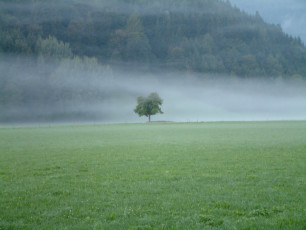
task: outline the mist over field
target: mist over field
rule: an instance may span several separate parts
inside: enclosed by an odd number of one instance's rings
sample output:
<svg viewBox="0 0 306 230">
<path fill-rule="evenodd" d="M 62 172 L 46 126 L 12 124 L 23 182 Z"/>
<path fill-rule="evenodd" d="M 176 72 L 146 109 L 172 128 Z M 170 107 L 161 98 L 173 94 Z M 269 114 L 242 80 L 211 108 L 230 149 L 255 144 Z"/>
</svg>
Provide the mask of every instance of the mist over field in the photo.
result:
<svg viewBox="0 0 306 230">
<path fill-rule="evenodd" d="M 306 85 L 305 0 L 63 0 L 0 0 L 0 229 L 178 229 L 305 229 L 305 195 Z"/>
<path fill-rule="evenodd" d="M 176 121 L 181 122 L 224 121 L 277 120 L 306 120 L 306 87 L 303 81 L 270 80 L 257 78 L 253 79 L 240 79 L 230 76 L 220 76 L 212 74 L 186 73 L 157 69 L 149 73 L 117 67 L 116 69 L 96 64 L 90 68 L 90 61 L 85 65 L 81 65 L 76 61 L 68 60 L 54 70 L 55 62 L 41 63 L 28 57 L 22 58 L 2 57 L 1 71 L 9 78 L 2 78 L 1 81 L 10 81 L 15 88 L 23 94 L 15 96 L 22 98 L 21 103 L 7 103 L 15 98 L 2 98 L 1 123 L 16 124 L 28 123 L 37 124 L 75 123 L 79 122 L 88 123 L 104 123 L 147 122 L 147 117 L 139 117 L 133 111 L 136 106 L 136 97 L 141 96 L 146 96 L 152 92 L 157 92 L 164 101 L 162 108 L 164 114 L 153 116 L 151 121 Z M 41 74 L 49 71 L 53 71 L 49 77 L 41 78 Z"/>
<path fill-rule="evenodd" d="M 153 92 L 158 93 L 164 102 L 162 106 L 163 114 L 153 116 L 151 121 L 177 121 L 181 122 L 210 121 L 288 120 L 306 120 L 306 48 L 300 38 L 284 33 L 281 27 L 266 23 L 260 14 L 255 14 L 249 5 L 243 5 L 241 0 L 225 1 L 204 0 L 200 1 L 141 1 L 93 1 L 70 0 L 66 1 L 38 1 L 0 1 L 0 124 L 35 124 L 80 123 L 147 122 L 147 117 L 139 117 L 134 111 L 137 96 L 146 96 Z M 278 15 L 282 19 L 280 23 L 283 28 L 292 27 L 295 32 L 301 23 L 293 26 Z M 298 6 L 305 6 L 297 0 L 288 14 L 292 16 Z M 280 9 L 285 12 L 288 1 L 283 0 Z M 250 15 L 238 9 L 240 5 L 252 13 Z M 303 38 L 303 33 L 292 33 Z"/>
</svg>

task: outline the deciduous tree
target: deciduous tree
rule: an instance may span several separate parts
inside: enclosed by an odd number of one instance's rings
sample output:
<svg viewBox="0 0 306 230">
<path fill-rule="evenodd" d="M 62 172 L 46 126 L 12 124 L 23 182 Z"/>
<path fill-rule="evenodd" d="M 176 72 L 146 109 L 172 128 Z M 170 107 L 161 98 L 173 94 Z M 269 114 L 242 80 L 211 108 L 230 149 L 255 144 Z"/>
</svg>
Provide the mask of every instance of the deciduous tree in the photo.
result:
<svg viewBox="0 0 306 230">
<path fill-rule="evenodd" d="M 152 93 L 147 97 L 139 96 L 137 99 L 137 103 L 138 103 L 134 111 L 136 113 L 140 116 L 144 116 L 148 117 L 148 120 L 150 123 L 151 119 L 151 115 L 154 115 L 158 113 L 163 113 L 160 107 L 162 105 L 163 101 L 159 96 L 157 93 Z"/>
</svg>

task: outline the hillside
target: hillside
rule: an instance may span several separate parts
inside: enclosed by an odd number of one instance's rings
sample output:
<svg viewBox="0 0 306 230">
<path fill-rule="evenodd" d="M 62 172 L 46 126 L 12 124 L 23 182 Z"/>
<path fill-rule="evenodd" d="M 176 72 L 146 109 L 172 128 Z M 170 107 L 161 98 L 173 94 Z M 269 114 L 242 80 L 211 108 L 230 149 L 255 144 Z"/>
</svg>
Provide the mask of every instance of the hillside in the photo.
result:
<svg viewBox="0 0 306 230">
<path fill-rule="evenodd" d="M 0 9 L 0 49 L 2 53 L 24 55 L 60 57 L 85 56 L 97 58 L 99 63 L 111 65 L 119 64 L 140 66 L 148 70 L 156 67 L 192 72 L 226 74 L 244 77 L 261 77 L 306 78 L 306 49 L 299 38 L 295 38 L 283 33 L 280 26 L 267 24 L 262 19 L 259 14 L 249 15 L 231 6 L 230 1 L 212 0 L 195 0 L 189 1 L 159 0 L 151 1 L 147 0 L 85 1 L 70 0 L 66 1 L 45 1 L 41 0 L 33 1 L 2 1 Z M 57 48 L 55 39 L 63 45 Z"/>
<path fill-rule="evenodd" d="M 146 95 L 152 92 L 160 92 L 167 103 L 175 94 L 177 99 L 172 98 L 175 114 L 183 114 L 182 110 L 191 112 L 201 118 L 208 112 L 201 109 L 210 108 L 210 119 L 214 120 L 218 114 L 235 114 L 234 119 L 246 108 L 240 108 L 240 104 L 247 105 L 253 120 L 256 110 L 270 112 L 271 105 L 276 115 L 291 110 L 290 118 L 298 119 L 303 118 L 303 97 L 306 75 L 306 48 L 299 38 L 294 38 L 282 32 L 281 26 L 266 24 L 259 14 L 249 15 L 232 6 L 229 1 L 213 0 L 157 0 L 153 1 L 145 0 L 86 1 L 74 0 L 61 1 L 33 0 L 16 0 L 8 1 L 0 0 L 0 122 L 31 121 L 47 121 L 96 120 L 121 121 L 125 119 L 134 121 L 132 113 L 136 96 Z M 184 101 L 189 94 L 188 104 L 182 104 L 180 109 L 176 111 L 179 101 Z M 292 89 L 289 82 L 293 82 L 303 88 Z M 289 100 L 284 108 L 281 102 L 288 96 Z M 245 98 L 247 102 L 233 101 Z M 271 89 L 274 84 L 281 88 Z M 249 80 L 261 81 L 259 83 L 249 82 Z M 263 106 L 265 101 L 271 104 Z M 187 110 L 188 105 L 195 105 Z M 271 102 L 265 98 L 273 98 Z M 217 82 L 210 82 L 213 78 Z M 288 89 L 282 87 L 290 85 Z"/>
</svg>

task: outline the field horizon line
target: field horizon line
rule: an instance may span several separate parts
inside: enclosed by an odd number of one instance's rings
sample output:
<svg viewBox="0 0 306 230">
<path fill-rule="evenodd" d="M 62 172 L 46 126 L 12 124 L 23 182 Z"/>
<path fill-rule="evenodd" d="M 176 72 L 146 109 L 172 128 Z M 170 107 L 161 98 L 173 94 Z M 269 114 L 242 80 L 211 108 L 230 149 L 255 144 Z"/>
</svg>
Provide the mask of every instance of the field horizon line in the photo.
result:
<svg viewBox="0 0 306 230">
<path fill-rule="evenodd" d="M 293 120 L 295 119 L 289 120 L 285 120 L 287 119 L 281 120 L 274 119 L 272 120 L 212 120 L 204 121 L 206 120 L 196 121 L 166 121 L 160 120 L 148 122 L 92 122 L 58 122 L 26 123 L 28 122 L 23 123 L 7 124 L 1 124 L 0 122 L 0 129 L 3 128 L 38 128 L 43 127 L 41 128 L 52 127 L 67 127 L 76 126 L 74 127 L 81 126 L 95 126 L 128 125 L 141 125 L 174 124 L 184 124 L 217 123 L 264 123 L 285 122 L 306 122 L 306 119 L 302 120 L 302 119 Z"/>
</svg>

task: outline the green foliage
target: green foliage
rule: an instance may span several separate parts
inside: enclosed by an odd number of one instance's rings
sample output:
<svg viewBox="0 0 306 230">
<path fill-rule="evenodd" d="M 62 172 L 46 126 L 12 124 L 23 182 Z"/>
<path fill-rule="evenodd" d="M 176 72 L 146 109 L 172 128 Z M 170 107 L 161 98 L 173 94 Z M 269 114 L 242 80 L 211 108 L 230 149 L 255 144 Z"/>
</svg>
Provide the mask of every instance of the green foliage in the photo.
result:
<svg viewBox="0 0 306 230">
<path fill-rule="evenodd" d="M 150 119 L 151 115 L 154 115 L 158 113 L 163 113 L 160 107 L 161 106 L 163 102 L 162 100 L 157 93 L 152 93 L 147 97 L 139 96 L 137 99 L 137 103 L 138 103 L 134 111 L 136 113 L 140 116 L 144 116 L 148 117 L 150 123 Z"/>
<path fill-rule="evenodd" d="M 306 49 L 299 38 L 294 38 L 282 32 L 280 26 L 270 25 L 263 21 L 258 12 L 254 15 L 249 15 L 232 6 L 229 2 L 218 0 L 197 0 L 183 1 L 163 0 L 151 1 L 147 0 L 137 1 L 126 0 L 108 1 L 98 1 L 92 0 L 84 3 L 74 0 L 68 2 L 62 1 L 46 2 L 42 0 L 35 1 L 14 1 L 13 5 L 2 1 L 1 5 L 9 4 L 1 9 L 0 26 L 0 50 L 5 53 L 24 54 L 31 54 L 35 56 L 68 57 L 73 55 L 95 57 L 99 62 L 111 64 L 121 62 L 130 64 L 139 62 L 141 66 L 148 63 L 168 68 L 174 68 L 179 70 L 206 73 L 229 73 L 242 77 L 259 77 L 277 78 L 281 76 L 288 78 L 299 73 L 305 80 L 306 72 L 305 62 L 306 58 Z M 151 69 L 148 64 L 147 70 Z"/>
<path fill-rule="evenodd" d="M 305 155 L 306 121 L 298 122 L 253 122 L 185 123 L 156 123 L 149 125 L 137 124 L 30 127 L 16 128 L 0 128 L 0 229 L 168 229 L 269 229 L 273 230 L 286 229 L 305 230 L 306 193 L 305 188 Z"/>
<path fill-rule="evenodd" d="M 0 70 L 1 74 L 0 81 L 0 122 L 31 121 L 47 121 L 60 119 L 71 120 L 84 116 L 78 111 L 71 112 L 71 106 L 77 106 L 83 103 L 85 104 L 89 102 L 106 100 L 108 92 L 107 89 L 101 91 L 97 84 L 105 84 L 112 77 L 112 73 L 107 66 L 103 66 L 99 64 L 96 58 L 73 56 L 75 57 L 54 59 L 51 63 L 46 63 L 50 56 L 42 55 L 39 62 L 30 58 L 11 59 L 3 56 L 0 62 Z M 56 113 L 52 115 L 45 112 L 44 106 L 51 108 L 56 108 Z M 18 108 L 24 108 L 22 113 L 17 113 Z"/>
<path fill-rule="evenodd" d="M 76 101 L 81 98 L 85 102 L 90 96 L 100 102 L 107 94 L 109 98 L 114 95 L 108 92 L 82 92 L 72 89 L 72 85 L 81 82 L 91 87 L 97 77 L 92 75 L 99 75 L 99 82 L 107 81 L 111 74 L 105 74 L 105 69 L 116 68 L 118 63 L 129 68 L 139 68 L 146 73 L 156 69 L 177 70 L 183 72 L 212 73 L 216 76 L 224 76 L 244 78 L 260 77 L 264 79 L 275 79 L 278 83 L 291 79 L 299 83 L 306 80 L 306 49 L 300 38 L 294 38 L 282 32 L 281 27 L 265 23 L 258 13 L 249 15 L 232 6 L 228 1 L 218 0 L 191 0 L 187 1 L 167 0 L 118 0 L 114 1 L 98 0 L 81 1 L 77 0 L 64 1 L 26 0 L 17 0 L 7 1 L 1 0 L 0 5 L 0 107 L 2 111 L 17 105 L 36 106 L 32 104 L 46 104 L 50 105 L 61 104 L 64 109 L 68 100 Z M 0 120 L 13 119 L 0 113 Z M 88 78 L 81 74 L 87 71 L 91 74 Z M 9 62 L 1 60 L 8 57 L 13 59 Z M 35 87 L 31 86 L 31 82 L 39 82 Z M 69 81 L 71 86 L 67 87 Z"/>
<path fill-rule="evenodd" d="M 126 61 L 131 62 L 143 62 L 145 63 L 149 61 L 149 57 L 151 54 L 151 48 L 148 40 L 144 32 L 144 30 L 141 22 L 137 15 L 130 15 L 132 16 L 128 19 L 125 31 L 126 31 L 127 37 L 126 47 L 125 51 Z"/>
<path fill-rule="evenodd" d="M 72 51 L 71 51 L 69 43 L 65 43 L 61 41 L 58 41 L 56 37 L 50 36 L 46 39 L 39 38 L 36 45 L 36 51 L 40 60 L 48 63 L 54 61 L 60 61 L 61 59 L 70 58 L 72 57 Z"/>
</svg>

